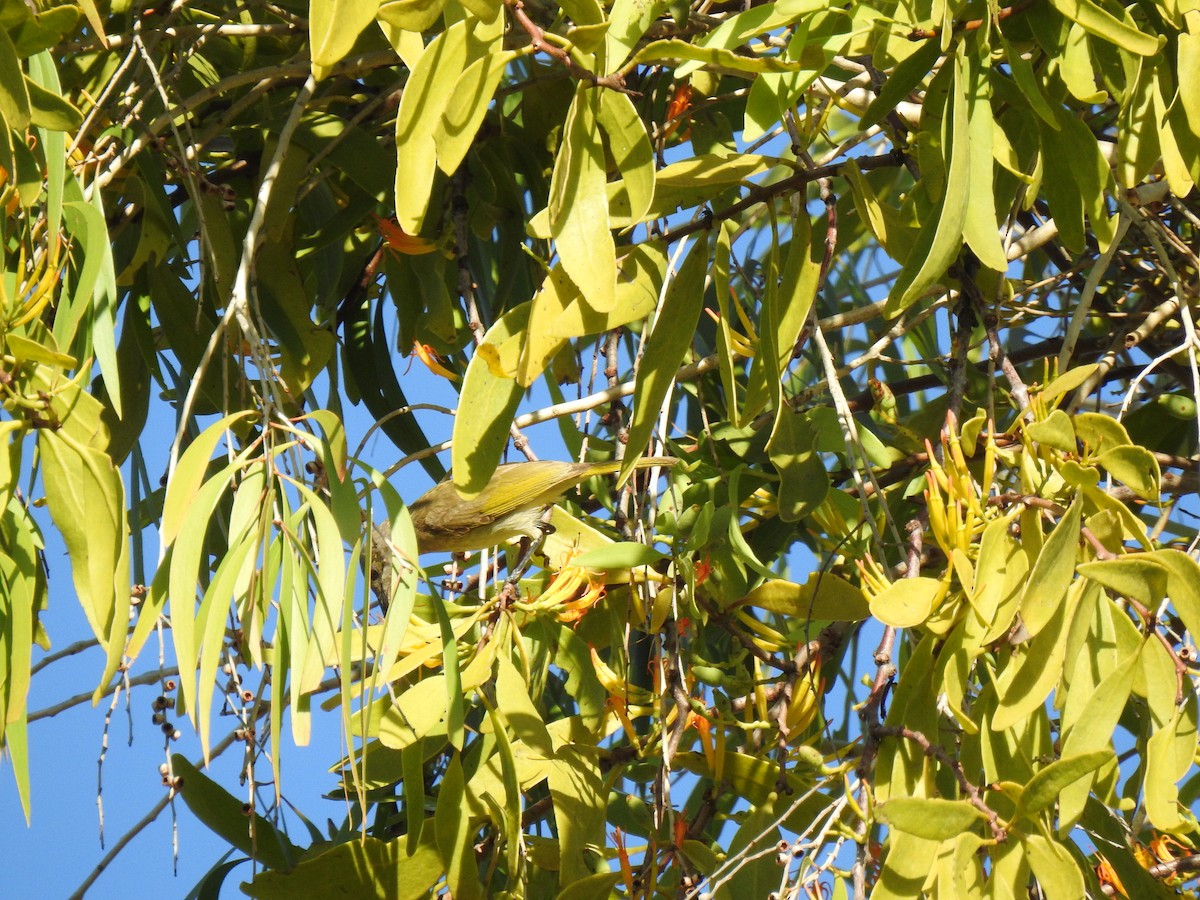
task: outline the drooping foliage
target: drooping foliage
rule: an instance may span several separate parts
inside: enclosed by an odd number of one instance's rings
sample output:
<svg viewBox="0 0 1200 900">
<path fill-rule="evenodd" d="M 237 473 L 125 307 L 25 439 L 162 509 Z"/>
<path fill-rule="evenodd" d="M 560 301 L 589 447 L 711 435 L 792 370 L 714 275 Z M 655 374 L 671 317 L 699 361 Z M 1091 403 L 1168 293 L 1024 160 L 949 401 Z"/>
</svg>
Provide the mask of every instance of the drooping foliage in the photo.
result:
<svg viewBox="0 0 1200 900">
<path fill-rule="evenodd" d="M 260 869 L 232 869 L 250 895 L 471 896 L 987 897 L 1169 894 L 1197 871 L 1197 514 L 1200 353 L 1193 314 L 1200 275 L 1200 6 L 1189 1 L 1025 0 L 1017 3 L 788 0 L 773 3 L 424 0 L 68 5 L 0 3 L 0 354 L 0 711 L 0 735 L 27 806 L 29 756 L 40 751 L 25 703 L 34 659 L 61 640 L 38 622 L 49 596 L 42 535 L 53 529 L 68 550 L 72 591 L 106 660 L 93 699 L 109 695 L 161 626 L 173 656 L 155 718 L 200 757 L 172 756 L 165 788 Z M 423 579 L 394 458 L 441 478 L 446 437 L 455 484 L 470 495 L 514 452 L 626 460 L 618 482 L 595 478 L 553 512 L 543 557 L 513 590 L 488 562 L 426 558 Z M 304 848 L 281 829 L 284 747 L 324 727 L 345 736 L 329 789 L 350 797 L 354 814 Z M 246 748 L 259 784 L 249 809 L 196 767 L 234 744 Z M 419 417 L 431 387 L 458 396 L 454 418 Z M 682 461 L 656 482 L 632 470 L 647 452 Z"/>
</svg>

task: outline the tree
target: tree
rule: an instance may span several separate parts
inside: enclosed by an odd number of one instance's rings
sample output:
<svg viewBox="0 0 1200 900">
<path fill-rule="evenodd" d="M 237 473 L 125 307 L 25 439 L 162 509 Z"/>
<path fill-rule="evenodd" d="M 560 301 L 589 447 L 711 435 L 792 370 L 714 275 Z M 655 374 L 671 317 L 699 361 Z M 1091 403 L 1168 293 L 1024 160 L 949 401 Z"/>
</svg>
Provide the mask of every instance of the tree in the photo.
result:
<svg viewBox="0 0 1200 900">
<path fill-rule="evenodd" d="M 60 534 L 85 621 L 107 657 L 93 700 L 134 679 L 161 683 L 155 722 L 196 736 L 203 762 L 233 745 L 247 750 L 248 805 L 175 753 L 165 788 L 259 868 L 234 868 L 253 897 L 304 896 L 333 885 L 367 896 L 827 896 L 997 896 L 1165 895 L 1195 879 L 1197 712 L 1197 348 L 1200 10 L 1190 3 L 1039 2 L 689 3 L 356 2 L 77 6 L 6 4 L 0 34 L 4 255 L 0 696 L 4 745 L 28 811 L 29 672 L 53 639 L 38 622 L 48 594 L 43 533 Z M 542 561 L 505 592 L 504 559 L 419 570 L 412 526 L 390 476 L 408 461 L 443 474 L 416 392 L 433 379 L 460 391 L 450 450 L 455 485 L 477 493 L 509 449 L 626 460 L 618 483 L 595 478 L 554 514 Z M 288 772 L 279 750 L 330 727 L 345 735 L 331 790 L 353 800 L 343 825 L 298 847 L 280 828 Z M 362 410 L 405 458 L 389 470 L 366 457 Z M 645 452 L 680 458 L 663 482 L 627 477 Z M 141 651 L 156 628 L 167 628 L 174 661 L 160 672 Z"/>
</svg>

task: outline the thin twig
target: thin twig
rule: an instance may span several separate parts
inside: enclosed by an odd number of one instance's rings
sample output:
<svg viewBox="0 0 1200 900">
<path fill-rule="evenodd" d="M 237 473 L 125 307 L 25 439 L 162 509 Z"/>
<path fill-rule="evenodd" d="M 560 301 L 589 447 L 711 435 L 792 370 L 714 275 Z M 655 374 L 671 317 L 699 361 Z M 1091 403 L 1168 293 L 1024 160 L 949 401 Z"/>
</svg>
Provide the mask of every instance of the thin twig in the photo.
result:
<svg viewBox="0 0 1200 900">
<path fill-rule="evenodd" d="M 71 900 L 80 900 L 103 872 L 127 845 L 143 830 L 154 822 L 175 796 L 175 792 L 172 788 L 148 811 L 146 815 L 117 840 L 112 847 L 92 870 L 71 896 Z M 221 742 L 214 746 L 210 754 L 210 759 L 215 758 L 225 751 L 236 740 L 232 731 Z M 198 759 L 194 764 L 198 767 L 204 762 Z"/>
</svg>

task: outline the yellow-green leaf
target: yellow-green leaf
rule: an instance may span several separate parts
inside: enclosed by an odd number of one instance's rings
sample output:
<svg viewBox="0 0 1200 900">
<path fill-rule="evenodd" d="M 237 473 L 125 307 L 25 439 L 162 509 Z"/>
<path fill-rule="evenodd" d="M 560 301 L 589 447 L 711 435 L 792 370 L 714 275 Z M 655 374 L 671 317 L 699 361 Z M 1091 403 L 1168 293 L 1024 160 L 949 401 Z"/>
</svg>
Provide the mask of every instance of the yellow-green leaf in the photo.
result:
<svg viewBox="0 0 1200 900">
<path fill-rule="evenodd" d="M 1030 634 L 1037 635 L 1065 601 L 1067 589 L 1074 574 L 1083 500 L 1077 498 L 1060 520 L 1044 543 L 1032 568 L 1021 602 L 1020 610 L 1023 622 Z"/>
<path fill-rule="evenodd" d="M 1148 607 L 1156 607 L 1167 591 L 1168 571 L 1157 563 L 1157 555 L 1130 554 L 1113 559 L 1099 560 L 1078 565 L 1078 573 L 1124 596 L 1135 598 Z"/>
<path fill-rule="evenodd" d="M 606 90 L 601 92 L 597 120 L 607 137 L 609 149 L 621 175 L 629 202 L 629 218 L 640 221 L 650 207 L 654 192 L 655 176 L 654 155 L 645 126 L 628 95 Z"/>
<path fill-rule="evenodd" d="M 1132 25 L 1116 17 L 1090 0 L 1050 0 L 1052 6 L 1065 16 L 1080 25 L 1090 33 L 1133 53 L 1143 56 L 1151 56 L 1158 53 L 1165 41 L 1165 37 L 1145 34 Z"/>
<path fill-rule="evenodd" d="M 600 313 L 610 312 L 616 302 L 616 250 L 609 224 L 609 208 L 606 184 L 604 151 L 598 126 L 600 93 L 584 82 L 580 82 L 563 127 L 563 137 L 555 163 L 550 189 L 549 218 L 550 232 L 564 269 L 583 295 L 588 306 Z"/>
<path fill-rule="evenodd" d="M 436 167 L 436 130 L 451 100 L 460 75 L 469 63 L 468 52 L 469 22 L 461 19 L 435 37 L 421 55 L 403 91 L 396 121 L 397 166 L 395 196 L 398 224 L 409 234 L 420 234 L 433 186 Z"/>
<path fill-rule="evenodd" d="M 309 32 L 313 73 L 315 77 L 322 78 L 332 66 L 339 62 L 348 54 L 361 33 L 374 19 L 380 0 L 310 0 L 309 15 Z"/>
<path fill-rule="evenodd" d="M 1108 450 L 1100 454 L 1096 461 L 1112 475 L 1132 490 L 1138 497 L 1149 502 L 1156 502 L 1159 498 L 1161 487 L 1161 470 L 1157 459 L 1151 451 L 1141 446 L 1120 446 Z"/>
<path fill-rule="evenodd" d="M 636 399 L 619 481 L 624 483 L 647 446 L 665 399 L 674 382 L 675 375 L 691 347 L 703 302 L 704 283 L 709 261 L 707 240 L 702 237 L 693 246 L 675 278 L 668 287 L 664 302 L 645 347 L 645 351 L 636 376 L 635 395 Z"/>
<path fill-rule="evenodd" d="M 969 112 L 964 81 L 964 59 L 962 50 L 946 63 L 951 79 L 942 126 L 942 141 L 946 174 L 940 195 L 922 224 L 914 245 L 889 294 L 887 309 L 889 315 L 895 315 L 915 302 L 942 277 L 961 250 L 970 194 L 971 151 L 969 129 Z"/>
<path fill-rule="evenodd" d="M 953 800 L 938 798 L 896 797 L 877 807 L 880 820 L 901 831 L 924 839 L 941 841 L 953 838 L 985 819 L 983 812 L 965 800 Z"/>
<path fill-rule="evenodd" d="M 511 377 L 493 374 L 488 365 L 484 347 L 496 347 L 525 330 L 530 312 L 530 304 L 526 303 L 511 310 L 494 323 L 485 335 L 480 348 L 470 362 L 464 377 L 460 404 L 454 421 L 452 454 L 454 483 L 464 497 L 476 496 L 487 483 L 499 462 L 501 452 L 508 438 L 513 417 L 522 395 L 522 387 Z"/>
<path fill-rule="evenodd" d="M 904 578 L 892 583 L 870 601 L 871 614 L 885 624 L 900 628 L 907 628 L 921 625 L 927 620 L 946 593 L 947 585 L 943 580 L 922 576 L 912 578 Z"/>
</svg>

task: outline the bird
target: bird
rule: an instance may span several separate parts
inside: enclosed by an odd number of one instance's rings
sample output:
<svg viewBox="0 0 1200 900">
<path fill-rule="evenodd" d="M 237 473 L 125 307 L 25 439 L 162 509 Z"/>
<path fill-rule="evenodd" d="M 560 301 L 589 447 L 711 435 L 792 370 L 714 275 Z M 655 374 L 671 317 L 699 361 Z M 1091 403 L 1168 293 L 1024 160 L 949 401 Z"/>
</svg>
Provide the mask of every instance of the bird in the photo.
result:
<svg viewBox="0 0 1200 900">
<path fill-rule="evenodd" d="M 408 506 L 420 553 L 475 551 L 546 532 L 542 517 L 568 490 L 593 476 L 619 472 L 622 461 L 574 462 L 539 460 L 500 465 L 478 495 L 468 500 L 461 496 L 448 476 Z M 671 457 L 647 457 L 637 461 L 634 468 L 671 467 L 679 461 Z"/>
</svg>

